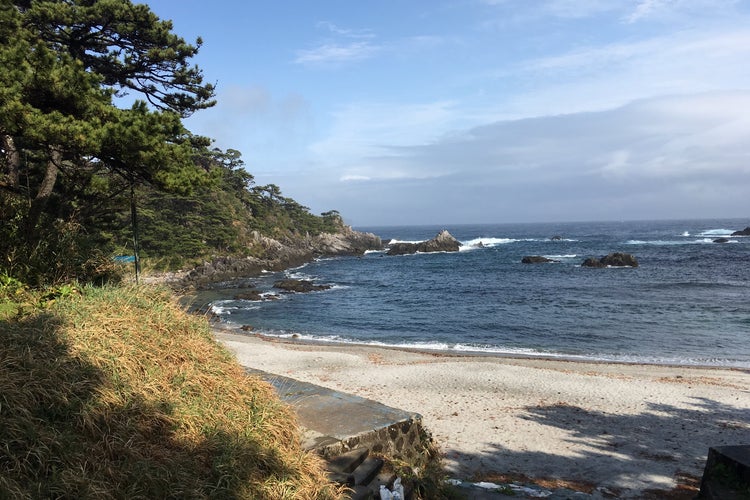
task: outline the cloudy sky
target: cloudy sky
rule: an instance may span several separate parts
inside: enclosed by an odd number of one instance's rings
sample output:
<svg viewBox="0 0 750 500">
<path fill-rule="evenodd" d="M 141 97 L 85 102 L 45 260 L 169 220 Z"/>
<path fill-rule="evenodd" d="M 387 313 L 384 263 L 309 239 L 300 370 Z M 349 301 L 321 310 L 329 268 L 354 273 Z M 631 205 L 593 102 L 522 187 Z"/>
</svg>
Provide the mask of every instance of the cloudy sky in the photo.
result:
<svg viewBox="0 0 750 500">
<path fill-rule="evenodd" d="M 315 213 L 336 209 L 355 227 L 377 225 L 750 217 L 750 0 L 275 0 L 221 0 L 209 4 L 190 0 L 148 0 L 155 14 L 174 21 L 174 32 L 193 42 L 199 35 L 205 42 L 196 61 L 209 81 L 218 84 L 218 106 L 195 114 L 186 122 L 191 131 L 211 137 L 221 149 L 238 149 L 258 184 L 273 183 Z"/>
</svg>

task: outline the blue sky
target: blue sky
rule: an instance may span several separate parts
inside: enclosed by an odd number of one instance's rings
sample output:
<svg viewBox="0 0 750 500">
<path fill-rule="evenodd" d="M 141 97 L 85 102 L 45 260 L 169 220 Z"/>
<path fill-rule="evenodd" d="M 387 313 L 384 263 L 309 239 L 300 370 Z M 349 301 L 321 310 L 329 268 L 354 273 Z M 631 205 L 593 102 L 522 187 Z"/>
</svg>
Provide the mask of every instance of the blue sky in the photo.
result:
<svg viewBox="0 0 750 500">
<path fill-rule="evenodd" d="M 216 107 L 196 113 L 185 122 L 192 131 L 213 138 L 217 147 L 238 149 L 258 184 L 272 183 L 317 214 L 335 208 L 355 227 L 374 225 L 750 217 L 750 1 L 710 0 L 548 0 L 218 1 L 154 0 L 147 3 L 160 18 L 173 20 L 175 32 L 189 41 L 202 36 L 203 46 L 195 61 L 218 87 Z"/>
</svg>

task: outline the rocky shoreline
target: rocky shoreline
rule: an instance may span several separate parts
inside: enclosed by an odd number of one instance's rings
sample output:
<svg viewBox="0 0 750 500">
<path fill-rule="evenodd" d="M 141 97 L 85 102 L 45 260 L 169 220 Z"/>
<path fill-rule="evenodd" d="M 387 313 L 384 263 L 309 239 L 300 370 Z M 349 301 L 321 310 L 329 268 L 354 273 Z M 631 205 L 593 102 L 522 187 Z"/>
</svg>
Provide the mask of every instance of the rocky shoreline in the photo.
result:
<svg viewBox="0 0 750 500">
<path fill-rule="evenodd" d="M 298 238 L 288 238 L 278 240 L 255 233 L 255 248 L 259 250 L 259 256 L 236 257 L 230 256 L 220 256 L 204 263 L 187 272 L 173 274 L 165 280 L 171 287 L 181 291 L 200 289 L 220 282 L 234 279 L 255 277 L 266 271 L 280 271 L 290 268 L 300 266 L 316 258 L 326 256 L 343 256 L 360 255 L 369 250 L 381 250 L 384 244 L 379 237 L 373 234 L 356 231 L 345 225 L 340 232 L 334 233 L 324 233 L 312 236 L 308 234 Z"/>
</svg>

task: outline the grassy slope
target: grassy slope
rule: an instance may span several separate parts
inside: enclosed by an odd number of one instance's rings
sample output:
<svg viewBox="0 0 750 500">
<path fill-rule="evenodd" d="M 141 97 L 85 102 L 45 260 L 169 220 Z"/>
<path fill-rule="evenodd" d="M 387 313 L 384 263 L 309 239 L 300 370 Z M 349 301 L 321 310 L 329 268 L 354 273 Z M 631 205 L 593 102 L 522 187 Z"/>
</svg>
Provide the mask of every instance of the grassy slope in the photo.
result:
<svg viewBox="0 0 750 500">
<path fill-rule="evenodd" d="M 86 288 L 82 294 L 59 300 L 50 307 L 22 317 L 0 319 L 0 497 L 135 498 L 339 498 L 339 492 L 327 482 L 318 458 L 301 450 L 293 415 L 278 399 L 268 384 L 247 376 L 231 356 L 213 340 L 205 320 L 185 314 L 162 289 L 144 288 Z"/>
</svg>

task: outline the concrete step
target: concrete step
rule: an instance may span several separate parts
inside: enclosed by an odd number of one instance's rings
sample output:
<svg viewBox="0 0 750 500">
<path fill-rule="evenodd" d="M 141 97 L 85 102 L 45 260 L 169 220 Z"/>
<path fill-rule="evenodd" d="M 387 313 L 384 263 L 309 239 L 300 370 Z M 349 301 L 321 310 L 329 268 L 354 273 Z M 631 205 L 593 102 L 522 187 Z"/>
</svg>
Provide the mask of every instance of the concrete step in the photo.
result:
<svg viewBox="0 0 750 500">
<path fill-rule="evenodd" d="M 286 377 L 246 368 L 248 373 L 261 377 L 273 385 L 282 400 L 294 408 L 297 414 L 299 423 L 303 430 L 303 445 L 306 449 L 315 450 L 325 457 L 338 455 L 360 447 L 365 447 L 375 454 L 407 457 L 411 454 L 417 455 L 421 429 L 421 415 L 386 406 L 379 402 Z"/>
<path fill-rule="evenodd" d="M 698 498 L 709 500 L 746 500 L 750 498 L 750 445 L 739 445 L 735 446 L 710 447 L 708 454 Z"/>
<path fill-rule="evenodd" d="M 355 486 L 368 486 L 378 474 L 384 464 L 384 460 L 376 457 L 368 457 L 352 474 Z"/>
<path fill-rule="evenodd" d="M 421 416 L 384 405 L 376 401 L 322 387 L 290 378 L 246 368 L 247 373 L 259 376 L 273 385 L 282 400 L 294 408 L 303 431 L 303 445 L 306 449 L 314 450 L 326 459 L 329 479 L 352 488 L 351 500 L 380 499 L 380 485 L 391 487 L 396 477 L 393 473 L 383 470 L 384 460 L 374 455 L 408 458 L 411 453 L 419 453 L 419 443 L 421 428 Z"/>
<path fill-rule="evenodd" d="M 350 451 L 337 456 L 333 456 L 327 460 L 327 469 L 329 474 L 329 478 L 333 481 L 353 487 L 356 483 L 353 473 L 365 460 L 370 452 L 367 448 L 362 447 Z"/>
</svg>

